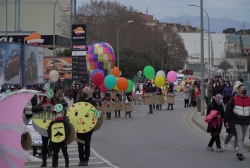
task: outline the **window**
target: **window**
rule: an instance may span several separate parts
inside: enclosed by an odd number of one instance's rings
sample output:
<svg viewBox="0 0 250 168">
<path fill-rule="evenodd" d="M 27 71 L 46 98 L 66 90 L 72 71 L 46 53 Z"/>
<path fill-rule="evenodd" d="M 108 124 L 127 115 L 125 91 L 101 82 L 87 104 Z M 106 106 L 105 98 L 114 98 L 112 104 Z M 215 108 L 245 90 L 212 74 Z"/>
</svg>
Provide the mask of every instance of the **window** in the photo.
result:
<svg viewBox="0 0 250 168">
<path fill-rule="evenodd" d="M 243 65 L 237 65 L 236 68 L 239 69 L 245 69 L 245 66 Z"/>
</svg>

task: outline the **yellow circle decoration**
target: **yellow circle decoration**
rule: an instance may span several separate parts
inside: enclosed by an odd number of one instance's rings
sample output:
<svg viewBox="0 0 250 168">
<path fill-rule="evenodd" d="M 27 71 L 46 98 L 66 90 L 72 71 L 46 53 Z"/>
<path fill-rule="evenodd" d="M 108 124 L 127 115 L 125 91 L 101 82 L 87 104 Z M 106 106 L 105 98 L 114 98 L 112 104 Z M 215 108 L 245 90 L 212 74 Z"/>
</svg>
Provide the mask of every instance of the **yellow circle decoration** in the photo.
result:
<svg viewBox="0 0 250 168">
<path fill-rule="evenodd" d="M 67 112 L 67 117 L 70 121 L 70 122 L 74 127 L 76 132 L 79 133 L 85 133 L 91 131 L 95 126 L 98 120 L 95 115 L 96 108 L 91 104 L 86 102 L 80 102 L 76 103 L 69 108 Z"/>
</svg>

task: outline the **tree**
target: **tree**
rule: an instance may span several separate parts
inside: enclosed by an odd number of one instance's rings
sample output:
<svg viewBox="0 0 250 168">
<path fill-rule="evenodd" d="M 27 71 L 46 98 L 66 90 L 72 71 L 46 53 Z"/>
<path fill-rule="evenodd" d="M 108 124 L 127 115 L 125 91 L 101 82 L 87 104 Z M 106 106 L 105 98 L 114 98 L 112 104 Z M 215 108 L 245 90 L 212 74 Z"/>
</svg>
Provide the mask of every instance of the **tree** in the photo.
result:
<svg viewBox="0 0 250 168">
<path fill-rule="evenodd" d="M 223 34 L 229 34 L 236 33 L 236 29 L 234 28 L 227 28 L 223 30 Z"/>
<path fill-rule="evenodd" d="M 72 56 L 72 50 L 68 48 L 66 48 L 63 50 L 58 49 L 55 51 L 56 55 L 57 56 Z"/>
<path fill-rule="evenodd" d="M 220 63 L 218 67 L 220 69 L 222 69 L 226 71 L 230 68 L 231 64 L 226 60 L 224 60 L 221 62 Z"/>
</svg>

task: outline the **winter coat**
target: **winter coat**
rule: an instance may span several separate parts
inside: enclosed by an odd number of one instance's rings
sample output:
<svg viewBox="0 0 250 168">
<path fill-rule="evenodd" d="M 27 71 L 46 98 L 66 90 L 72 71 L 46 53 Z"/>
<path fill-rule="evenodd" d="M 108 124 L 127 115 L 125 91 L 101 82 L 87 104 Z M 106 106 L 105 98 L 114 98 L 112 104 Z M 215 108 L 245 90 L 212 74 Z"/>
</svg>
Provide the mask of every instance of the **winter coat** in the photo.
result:
<svg viewBox="0 0 250 168">
<path fill-rule="evenodd" d="M 225 119 L 225 115 L 224 108 L 222 104 L 218 105 L 214 99 L 213 99 L 211 104 L 208 106 L 207 111 L 207 116 L 209 115 L 212 110 L 214 110 L 218 111 L 218 112 L 221 116 L 222 119 Z M 208 123 L 207 132 L 216 133 L 220 133 L 222 128 L 222 124 L 221 123 L 220 127 L 213 127 L 209 124 L 211 123 Z M 213 120 L 217 120 L 217 116 L 215 116 Z"/>
<path fill-rule="evenodd" d="M 234 88 L 230 86 L 229 88 L 229 86 L 225 86 L 223 90 L 223 95 L 224 99 L 226 97 L 231 97 L 232 95 L 233 89 Z"/>
<path fill-rule="evenodd" d="M 223 91 L 221 86 L 215 86 L 213 89 L 213 96 L 216 96 L 217 94 L 221 94 L 221 96 Z"/>
<path fill-rule="evenodd" d="M 207 96 L 208 98 L 212 98 L 213 94 L 213 91 L 211 87 L 204 89 L 207 90 Z M 205 94 L 204 93 L 204 95 L 205 95 Z"/>
<path fill-rule="evenodd" d="M 231 115 L 234 113 L 231 111 L 229 111 L 233 109 L 232 108 L 230 109 L 230 102 L 231 102 L 233 98 L 232 97 L 229 101 L 229 104 L 228 102 L 226 106 L 225 117 L 225 123 L 228 123 L 228 126 L 226 130 L 227 133 L 236 134 L 237 134 L 234 122 L 234 115 Z"/>
<path fill-rule="evenodd" d="M 190 99 L 190 95 L 191 89 L 188 87 L 186 87 L 183 92 L 184 92 L 184 99 Z"/>
<path fill-rule="evenodd" d="M 195 95 L 195 89 L 191 89 L 190 91 L 191 101 L 195 101 L 196 100 Z"/>
</svg>

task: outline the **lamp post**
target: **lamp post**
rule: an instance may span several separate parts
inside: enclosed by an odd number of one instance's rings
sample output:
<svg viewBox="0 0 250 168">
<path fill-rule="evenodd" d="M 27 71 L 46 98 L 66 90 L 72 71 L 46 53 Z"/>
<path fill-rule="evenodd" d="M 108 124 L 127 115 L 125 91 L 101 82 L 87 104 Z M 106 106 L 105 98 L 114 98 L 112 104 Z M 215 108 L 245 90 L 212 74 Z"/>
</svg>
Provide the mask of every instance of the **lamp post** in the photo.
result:
<svg viewBox="0 0 250 168">
<path fill-rule="evenodd" d="M 129 20 L 131 21 L 128 21 L 122 24 L 119 28 L 117 32 L 117 66 L 119 69 L 119 39 L 118 35 L 121 28 L 123 26 L 126 24 L 134 22 L 132 21 L 134 20 Z"/>
<path fill-rule="evenodd" d="M 55 4 L 54 5 L 54 9 L 53 13 L 54 11 L 53 16 L 53 68 L 55 71 L 55 8 L 58 1 L 59 0 L 56 0 Z"/>
<path fill-rule="evenodd" d="M 6 42 L 8 38 L 8 5 L 7 0 L 6 1 Z"/>
<path fill-rule="evenodd" d="M 164 46 L 162 50 L 162 69 L 163 71 L 164 61 L 163 52 L 166 47 L 171 46 L 171 44 L 167 44 L 169 45 Z"/>
</svg>

